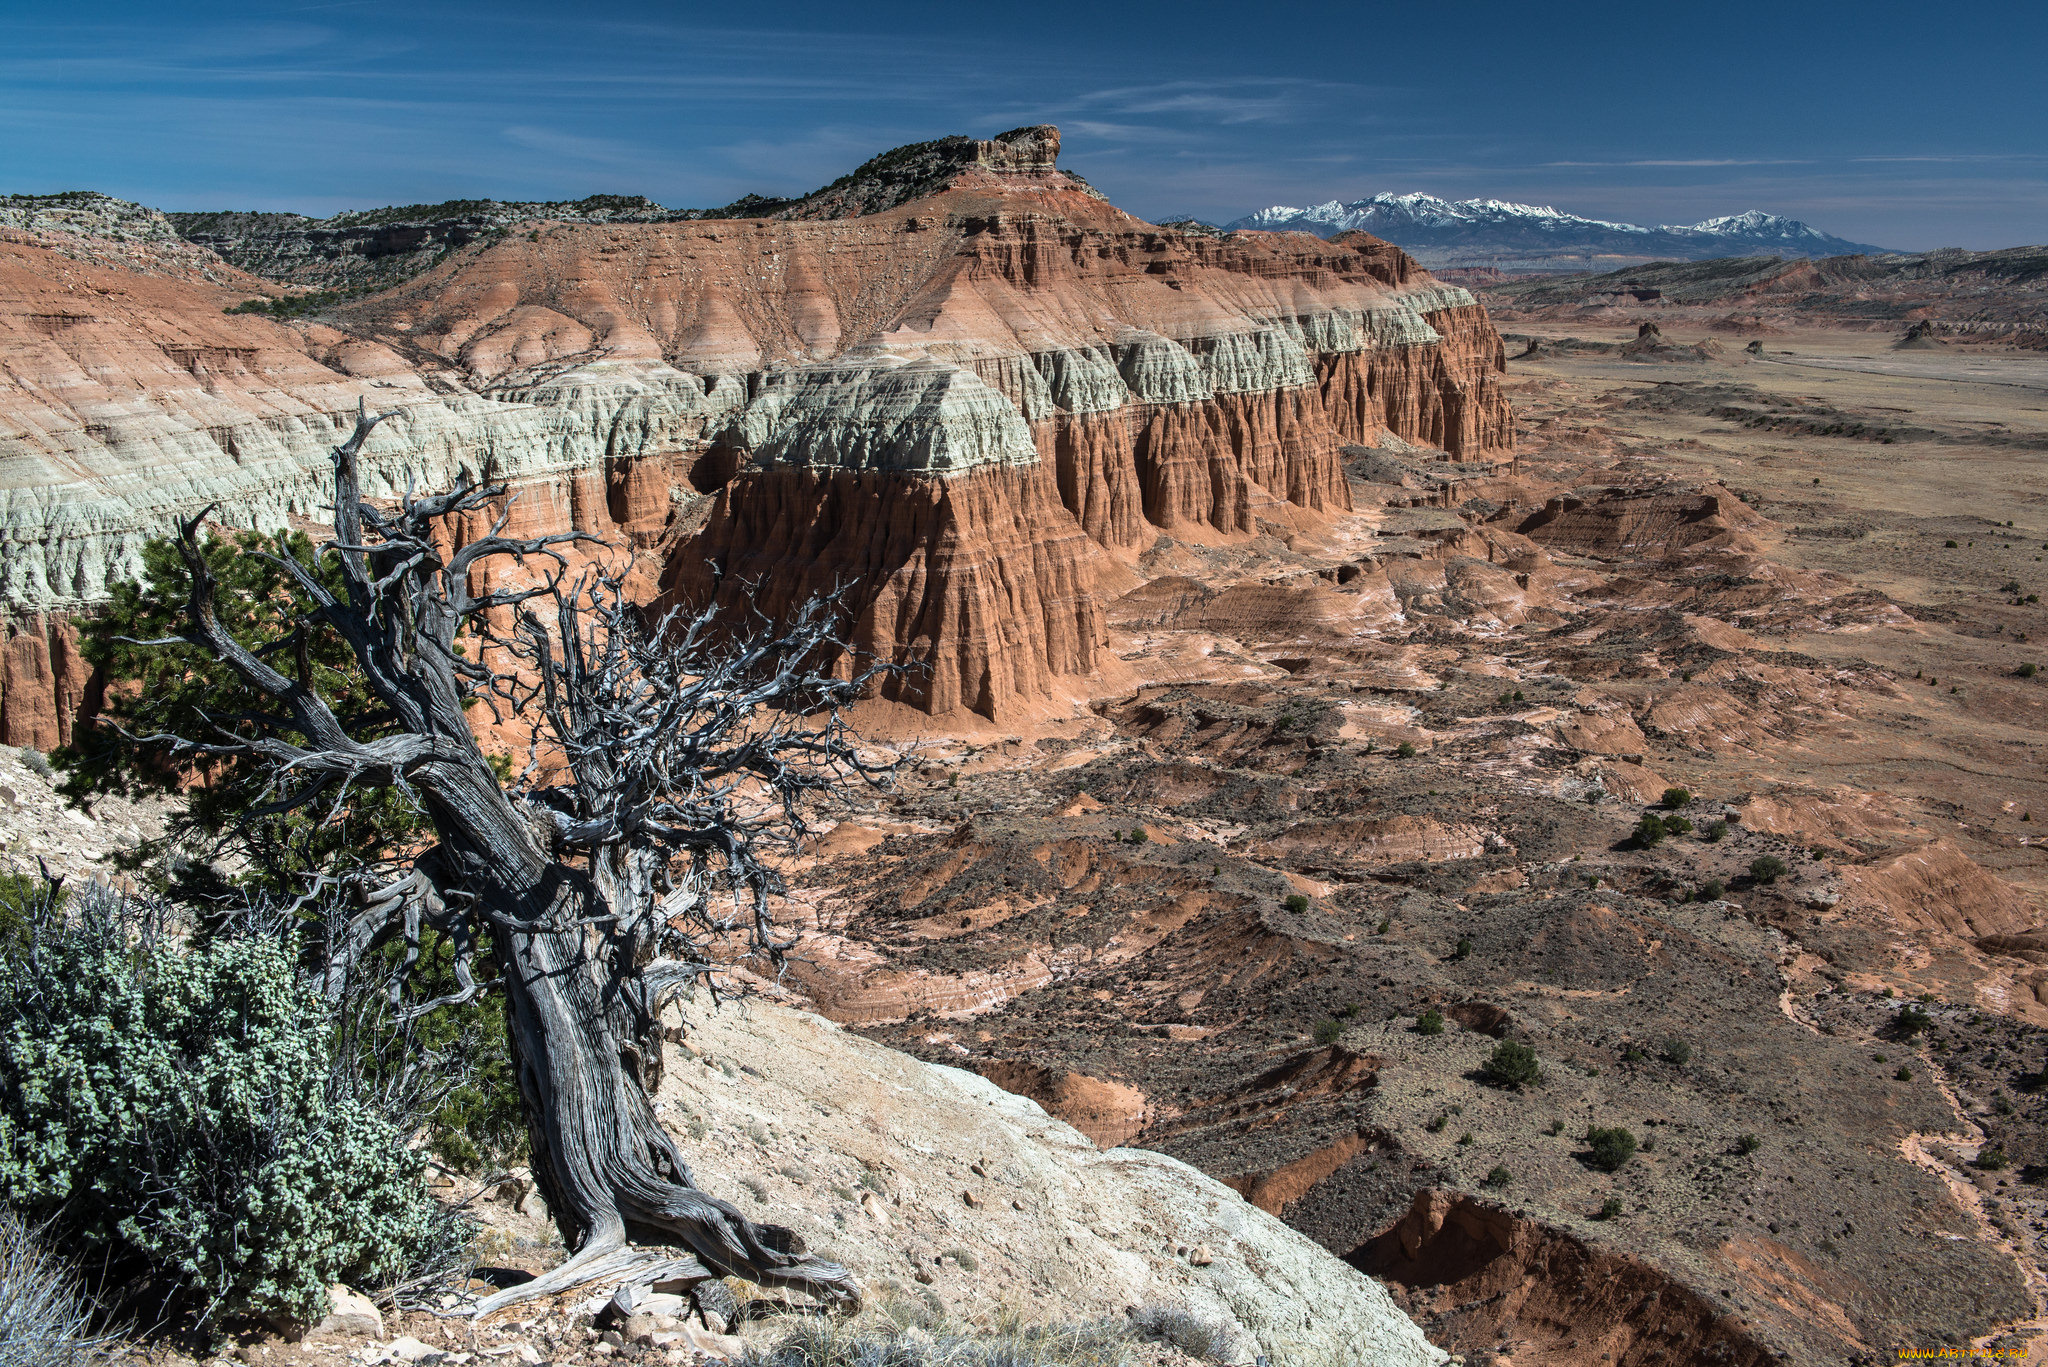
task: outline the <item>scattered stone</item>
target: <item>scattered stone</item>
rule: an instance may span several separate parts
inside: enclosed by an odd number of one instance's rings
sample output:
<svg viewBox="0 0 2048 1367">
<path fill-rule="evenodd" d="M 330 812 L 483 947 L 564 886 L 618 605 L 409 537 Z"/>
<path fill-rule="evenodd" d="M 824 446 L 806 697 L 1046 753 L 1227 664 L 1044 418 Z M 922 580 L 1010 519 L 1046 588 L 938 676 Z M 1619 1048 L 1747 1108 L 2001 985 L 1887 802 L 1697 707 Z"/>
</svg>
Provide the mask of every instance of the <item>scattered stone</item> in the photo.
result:
<svg viewBox="0 0 2048 1367">
<path fill-rule="evenodd" d="M 381 1312 L 373 1302 L 346 1286 L 336 1283 L 329 1288 L 329 1313 L 305 1332 L 308 1340 L 366 1338 L 381 1341 L 385 1338 L 385 1328 Z"/>
</svg>

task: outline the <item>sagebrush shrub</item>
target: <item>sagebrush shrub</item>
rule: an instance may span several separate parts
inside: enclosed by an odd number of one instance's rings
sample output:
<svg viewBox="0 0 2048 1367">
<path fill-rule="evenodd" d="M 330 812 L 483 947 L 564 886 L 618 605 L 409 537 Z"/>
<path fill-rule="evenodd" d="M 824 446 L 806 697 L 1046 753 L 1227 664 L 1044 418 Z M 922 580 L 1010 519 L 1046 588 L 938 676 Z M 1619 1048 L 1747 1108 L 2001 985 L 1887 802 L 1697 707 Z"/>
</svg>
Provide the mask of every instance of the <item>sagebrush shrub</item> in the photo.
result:
<svg viewBox="0 0 2048 1367">
<path fill-rule="evenodd" d="M 103 1344 L 90 1333 L 88 1307 L 74 1271 L 51 1254 L 31 1229 L 10 1211 L 0 1208 L 0 1367 L 91 1367 L 104 1361 Z"/>
<path fill-rule="evenodd" d="M 111 894 L 88 889 L 66 909 L 40 912 L 28 944 L 0 957 L 0 1202 L 34 1220 L 48 1220 L 94 1253 L 146 1269 L 196 1298 L 203 1313 L 276 1313 L 307 1321 L 324 1315 L 331 1282 L 389 1285 L 417 1263 L 461 1245 L 465 1231 L 443 1215 L 421 1186 L 423 1156 L 407 1148 L 408 1135 L 352 1092 L 336 1063 L 334 1018 L 328 1006 L 298 979 L 293 946 L 274 937 L 234 936 L 194 943 L 126 916 Z"/>
</svg>

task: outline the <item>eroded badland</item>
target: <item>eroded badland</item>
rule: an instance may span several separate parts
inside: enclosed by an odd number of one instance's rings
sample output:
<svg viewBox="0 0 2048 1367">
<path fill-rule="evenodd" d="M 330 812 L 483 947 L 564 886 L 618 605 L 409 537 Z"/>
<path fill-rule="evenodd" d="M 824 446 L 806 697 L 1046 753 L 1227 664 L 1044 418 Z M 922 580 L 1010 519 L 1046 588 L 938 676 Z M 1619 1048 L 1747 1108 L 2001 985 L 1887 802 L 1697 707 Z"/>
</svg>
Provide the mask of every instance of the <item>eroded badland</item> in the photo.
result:
<svg viewBox="0 0 2048 1367">
<path fill-rule="evenodd" d="M 1644 290 L 1539 296 L 1442 284 L 1374 239 L 1177 233 L 1137 222 L 1054 168 L 1057 136 L 1030 129 L 903 198 L 763 220 L 518 227 L 309 323 L 220 312 L 270 286 L 193 247 L 22 229 L 2 239 L 9 595 L 18 613 L 85 612 L 168 515 L 219 498 L 246 524 L 306 518 L 336 426 L 358 399 L 405 411 L 382 449 L 381 493 L 479 468 L 519 483 L 522 526 L 599 530 L 632 553 L 648 604 L 754 597 L 770 612 L 851 581 L 861 647 L 919 667 L 869 706 L 873 735 L 912 756 L 899 791 L 854 805 L 793 870 L 789 912 L 810 937 L 782 992 L 854 1032 L 1032 1099 L 1094 1140 L 1177 1157 L 1384 1284 L 1431 1341 L 1479 1363 L 1876 1363 L 1907 1347 L 2037 1344 L 2048 1217 L 2048 862 L 2041 854 L 2048 569 L 2048 370 L 2035 280 L 2001 286 L 1996 329 L 1922 330 L 1814 286 L 1689 301 Z M 818 1243 L 870 1249 L 873 1273 L 970 1300 L 978 1283 L 961 1259 L 816 1180 L 770 1176 L 755 1198 Z M 92 683 L 58 616 L 23 617 L 6 653 L 5 739 L 48 750 L 91 705 Z M 23 776 L 7 814 L 24 852 L 84 861 Z M 1535 1050 L 1541 1082 L 1495 1086 L 1483 1066 L 1503 1039 Z M 747 1167 L 746 1120 L 713 1110 L 709 1164 Z M 1609 1173 L 1584 1138 L 1626 1127 L 1640 1149 Z M 1165 1261 L 1199 1280 L 1192 1239 L 1145 1227 Z M 977 1267 L 1030 1240 L 1023 1226 L 981 1246 Z M 1957 290 L 1912 307 L 1960 317 Z"/>
</svg>

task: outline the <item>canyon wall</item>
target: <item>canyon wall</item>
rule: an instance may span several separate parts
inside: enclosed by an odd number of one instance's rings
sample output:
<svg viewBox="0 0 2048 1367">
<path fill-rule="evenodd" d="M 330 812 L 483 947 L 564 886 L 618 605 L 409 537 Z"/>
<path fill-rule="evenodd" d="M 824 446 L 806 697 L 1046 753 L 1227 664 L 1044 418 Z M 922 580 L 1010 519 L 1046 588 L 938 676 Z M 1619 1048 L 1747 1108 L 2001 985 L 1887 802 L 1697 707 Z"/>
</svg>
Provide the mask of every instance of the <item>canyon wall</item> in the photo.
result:
<svg viewBox="0 0 2048 1367">
<path fill-rule="evenodd" d="M 1436 282 L 1385 242 L 1250 232 L 1223 238 L 1160 229 L 1124 214 L 1056 165 L 1058 132 L 1032 128 L 969 148 L 937 192 L 857 217 L 547 225 L 469 245 L 403 286 L 305 322 L 225 309 L 277 288 L 184 245 L 98 244 L 90 232 L 0 231 L 0 598 L 12 614 L 87 609 L 140 570 L 141 544 L 208 505 L 222 523 L 276 529 L 324 518 L 330 449 L 359 399 L 397 415 L 372 437 L 363 471 L 371 498 L 445 487 L 463 471 L 517 486 L 522 526 L 588 530 L 632 544 L 675 600 L 738 595 L 772 568 L 774 605 L 848 581 L 863 648 L 918 666 L 900 697 L 923 711 L 998 714 L 1095 675 L 1108 664 L 1100 604 L 1159 535 L 1231 538 L 1348 510 L 1338 447 L 1391 432 L 1462 456 L 1511 444 L 1498 338 L 1468 293 Z M 878 200 L 855 184 L 830 190 L 843 212 Z"/>
</svg>

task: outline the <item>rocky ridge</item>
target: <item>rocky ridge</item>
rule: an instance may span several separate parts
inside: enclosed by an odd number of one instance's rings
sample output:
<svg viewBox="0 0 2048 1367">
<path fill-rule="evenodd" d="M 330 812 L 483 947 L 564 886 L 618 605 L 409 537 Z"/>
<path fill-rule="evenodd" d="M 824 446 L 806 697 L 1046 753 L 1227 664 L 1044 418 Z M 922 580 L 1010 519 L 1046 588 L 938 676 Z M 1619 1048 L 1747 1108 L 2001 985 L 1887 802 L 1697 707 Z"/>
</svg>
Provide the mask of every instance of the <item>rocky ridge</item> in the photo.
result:
<svg viewBox="0 0 2048 1367">
<path fill-rule="evenodd" d="M 162 215 L 179 237 L 262 279 L 330 291 L 364 293 L 412 278 L 464 245 L 539 222 L 664 222 L 695 216 L 689 211 L 668 209 L 643 196 L 593 195 L 577 201 L 531 202 L 484 200 L 345 211 L 323 219 L 288 212 L 182 211 Z"/>
<path fill-rule="evenodd" d="M 1333 200 L 1306 208 L 1274 205 L 1230 222 L 1227 230 L 1309 231 L 1328 237 L 1359 229 L 1393 241 L 1432 269 L 1488 267 L 1510 272 L 1584 270 L 1589 264 L 1612 260 L 1689 261 L 1766 252 L 1794 258 L 1886 254 L 1887 249 L 1845 240 L 1793 219 L 1756 210 L 1714 217 L 1694 224 L 1649 226 L 1595 219 L 1542 206 L 1487 199 L 1449 201 L 1429 194 L 1380 194 L 1348 203 Z"/>
</svg>

